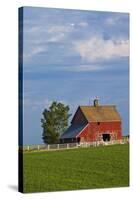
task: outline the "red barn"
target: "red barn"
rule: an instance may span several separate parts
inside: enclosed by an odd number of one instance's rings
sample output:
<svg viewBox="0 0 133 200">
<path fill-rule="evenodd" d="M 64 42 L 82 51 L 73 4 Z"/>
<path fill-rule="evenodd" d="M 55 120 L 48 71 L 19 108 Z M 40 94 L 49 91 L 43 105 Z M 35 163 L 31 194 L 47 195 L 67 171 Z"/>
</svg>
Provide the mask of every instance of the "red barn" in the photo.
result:
<svg viewBox="0 0 133 200">
<path fill-rule="evenodd" d="M 99 105 L 98 100 L 99 99 L 95 99 L 94 101 L 94 105 L 92 106 L 79 106 L 71 122 L 71 126 L 61 135 L 60 140 L 61 143 L 81 142 L 100 141 L 105 141 L 118 140 L 122 138 L 122 123 L 121 118 L 117 110 L 115 105 Z"/>
</svg>

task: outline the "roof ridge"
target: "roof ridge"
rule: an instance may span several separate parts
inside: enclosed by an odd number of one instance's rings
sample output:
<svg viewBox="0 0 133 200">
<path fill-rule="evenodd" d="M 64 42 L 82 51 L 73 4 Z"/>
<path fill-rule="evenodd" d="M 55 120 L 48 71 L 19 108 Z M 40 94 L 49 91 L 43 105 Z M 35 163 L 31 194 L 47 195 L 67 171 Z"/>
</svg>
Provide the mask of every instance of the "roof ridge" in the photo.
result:
<svg viewBox="0 0 133 200">
<path fill-rule="evenodd" d="M 111 105 L 100 105 L 96 106 L 97 107 L 115 107 L 117 106 L 113 104 Z M 94 105 L 81 105 L 78 107 L 95 107 Z"/>
</svg>

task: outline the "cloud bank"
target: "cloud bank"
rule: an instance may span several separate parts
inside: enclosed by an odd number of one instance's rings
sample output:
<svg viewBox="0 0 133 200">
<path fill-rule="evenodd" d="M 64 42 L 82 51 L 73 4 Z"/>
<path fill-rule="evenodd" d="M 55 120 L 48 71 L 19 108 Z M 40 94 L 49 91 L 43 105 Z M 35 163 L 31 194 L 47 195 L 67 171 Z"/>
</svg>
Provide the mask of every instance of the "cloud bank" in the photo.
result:
<svg viewBox="0 0 133 200">
<path fill-rule="evenodd" d="M 88 40 L 77 41 L 74 46 L 74 50 L 84 59 L 89 61 L 106 60 L 118 58 L 124 57 L 128 57 L 129 55 L 129 41 L 127 40 L 112 40 L 114 39 L 105 40 L 101 37 L 96 37 L 98 36 L 87 39 Z"/>
</svg>

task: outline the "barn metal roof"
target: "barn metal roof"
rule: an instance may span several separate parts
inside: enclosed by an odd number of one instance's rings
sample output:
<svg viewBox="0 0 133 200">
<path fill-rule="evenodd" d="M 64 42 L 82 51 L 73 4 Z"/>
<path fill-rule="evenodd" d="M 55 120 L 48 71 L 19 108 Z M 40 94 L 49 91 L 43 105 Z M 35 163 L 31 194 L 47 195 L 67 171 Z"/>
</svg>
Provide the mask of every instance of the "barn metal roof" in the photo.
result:
<svg viewBox="0 0 133 200">
<path fill-rule="evenodd" d="M 80 133 L 80 132 L 86 125 L 87 124 L 82 125 L 84 124 L 80 125 L 82 124 L 74 125 L 73 124 L 61 135 L 60 139 L 72 138 L 76 137 L 76 135 Z"/>
<path fill-rule="evenodd" d="M 121 121 L 121 118 L 116 108 L 116 106 L 112 105 L 107 105 L 103 106 L 97 105 L 99 106 L 81 106 L 79 107 L 83 113 L 88 122 L 93 121 L 93 122 L 114 121 Z"/>
</svg>

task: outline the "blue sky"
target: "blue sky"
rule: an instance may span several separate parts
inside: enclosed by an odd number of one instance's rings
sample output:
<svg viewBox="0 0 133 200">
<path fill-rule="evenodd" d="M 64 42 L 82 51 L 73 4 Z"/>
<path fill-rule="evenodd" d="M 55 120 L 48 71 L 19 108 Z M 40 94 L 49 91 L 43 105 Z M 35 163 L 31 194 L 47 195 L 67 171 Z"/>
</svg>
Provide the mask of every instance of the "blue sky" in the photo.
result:
<svg viewBox="0 0 133 200">
<path fill-rule="evenodd" d="M 23 42 L 24 46 L 23 59 L 24 85 L 24 144 L 42 144 L 41 134 L 42 136 L 42 130 L 40 120 L 41 119 L 43 110 L 49 106 L 52 101 L 60 101 L 70 106 L 70 111 L 73 115 L 79 105 L 91 105 L 94 97 L 97 96 L 100 98 L 100 104 L 115 104 L 120 112 L 123 122 L 123 133 L 125 134 L 129 133 L 129 78 L 129 15 L 126 13 L 102 12 L 73 10 L 30 7 L 24 7 L 24 33 Z"/>
</svg>

